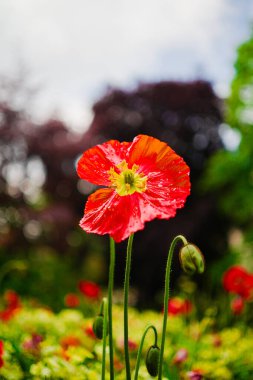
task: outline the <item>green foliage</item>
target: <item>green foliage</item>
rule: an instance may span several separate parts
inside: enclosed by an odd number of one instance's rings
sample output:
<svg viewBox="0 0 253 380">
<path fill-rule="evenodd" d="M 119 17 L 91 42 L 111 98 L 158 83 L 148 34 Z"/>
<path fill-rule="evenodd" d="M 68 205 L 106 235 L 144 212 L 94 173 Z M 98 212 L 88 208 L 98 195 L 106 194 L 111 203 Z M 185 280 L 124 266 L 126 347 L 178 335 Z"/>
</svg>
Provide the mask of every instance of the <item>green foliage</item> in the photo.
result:
<svg viewBox="0 0 253 380">
<path fill-rule="evenodd" d="M 47 309 L 31 307 L 27 303 L 11 320 L 1 323 L 0 339 L 4 342 L 3 356 L 4 364 L 0 371 L 0 376 L 2 380 L 16 379 L 58 379 L 95 380 L 100 379 L 102 347 L 101 341 L 94 338 L 90 332 L 93 320 L 78 310 L 65 309 L 56 314 Z M 211 380 L 245 380 L 253 377 L 253 363 L 252 359 L 253 341 L 253 331 L 244 325 L 241 316 L 235 325 L 218 330 L 216 326 L 216 318 L 209 307 L 200 321 L 191 316 L 190 322 L 183 316 L 170 316 L 167 331 L 165 357 L 164 379 L 189 379 L 188 375 L 190 371 L 199 370 L 204 374 L 204 378 Z M 131 308 L 129 315 L 130 329 L 129 340 L 133 343 L 130 355 L 131 368 L 133 371 L 135 365 L 136 351 L 144 329 L 151 320 L 160 332 L 162 327 L 162 313 L 147 311 L 141 313 Z M 122 327 L 123 311 L 120 306 L 114 306 L 113 310 L 115 325 L 115 371 L 117 380 L 124 380 L 125 376 Z M 145 367 L 145 356 L 152 342 L 152 336 L 145 342 L 139 377 L 142 380 L 152 380 Z M 179 364 L 175 362 L 175 354 L 183 347 L 189 355 Z M 230 313 L 224 306 L 222 313 Z"/>
<path fill-rule="evenodd" d="M 221 151 L 217 153 L 210 159 L 204 180 L 204 188 L 211 192 L 216 192 L 217 198 L 222 212 L 229 217 L 233 224 L 244 228 L 248 240 L 253 241 L 253 163 L 253 34 L 250 39 L 239 47 L 237 59 L 235 65 L 235 75 L 231 85 L 231 94 L 226 103 L 226 123 L 235 130 L 240 133 L 241 139 L 239 146 L 236 151 Z"/>
<path fill-rule="evenodd" d="M 5 247 L 0 248 L 0 285 L 2 290 L 13 289 L 21 295 L 25 296 L 30 299 L 36 299 L 36 303 L 47 305 L 55 311 L 61 310 L 64 305 L 64 299 L 67 293 L 78 293 L 78 284 L 79 280 L 90 280 L 99 283 L 105 279 L 105 258 L 99 239 L 93 239 L 86 235 L 80 232 L 81 236 L 86 239 L 83 243 L 85 246 L 86 256 L 81 258 L 77 251 L 66 254 L 60 254 L 48 246 L 44 245 L 31 246 L 29 250 L 24 251 L 21 249 L 9 255 Z M 86 310 L 91 309 L 92 312 L 92 305 L 86 304 Z"/>
</svg>

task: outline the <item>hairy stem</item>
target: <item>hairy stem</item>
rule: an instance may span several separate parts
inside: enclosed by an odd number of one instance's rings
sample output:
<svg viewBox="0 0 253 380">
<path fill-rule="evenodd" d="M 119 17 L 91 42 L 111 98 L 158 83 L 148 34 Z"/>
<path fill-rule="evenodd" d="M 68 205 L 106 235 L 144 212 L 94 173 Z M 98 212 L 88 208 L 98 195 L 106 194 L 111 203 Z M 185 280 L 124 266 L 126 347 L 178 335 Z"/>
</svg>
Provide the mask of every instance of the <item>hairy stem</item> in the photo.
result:
<svg viewBox="0 0 253 380">
<path fill-rule="evenodd" d="M 104 317 L 103 324 L 103 340 L 102 359 L 102 367 L 101 376 L 101 380 L 105 380 L 106 359 L 106 349 L 107 331 L 108 313 L 108 307 L 107 298 L 103 298 L 103 313 Z"/>
<path fill-rule="evenodd" d="M 110 368 L 110 380 L 114 380 L 114 359 L 113 338 L 112 317 L 112 297 L 114 282 L 115 259 L 115 244 L 114 240 L 110 236 L 110 262 L 109 271 L 108 292 L 108 318 L 109 322 L 108 324 L 109 342 L 109 346 Z"/>
<path fill-rule="evenodd" d="M 130 235 L 130 236 L 128 240 L 127 251 L 126 266 L 125 271 L 124 292 L 124 348 L 125 358 L 126 376 L 126 380 L 131 380 L 131 376 L 130 363 L 129 357 L 128 336 L 128 305 L 129 283 L 131 263 L 132 246 L 134 234 Z"/>
</svg>

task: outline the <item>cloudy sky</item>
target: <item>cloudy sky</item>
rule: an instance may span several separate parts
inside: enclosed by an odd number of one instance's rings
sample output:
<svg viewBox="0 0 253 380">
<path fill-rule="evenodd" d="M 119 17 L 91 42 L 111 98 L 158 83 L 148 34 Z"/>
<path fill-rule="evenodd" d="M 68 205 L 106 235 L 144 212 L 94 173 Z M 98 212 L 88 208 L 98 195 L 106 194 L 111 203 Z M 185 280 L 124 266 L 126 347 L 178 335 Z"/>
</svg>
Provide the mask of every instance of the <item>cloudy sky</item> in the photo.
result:
<svg viewBox="0 0 253 380">
<path fill-rule="evenodd" d="M 249 36 L 253 12 L 253 0 L 28 0 L 0 0 L 0 76 L 17 77 L 20 72 L 27 71 L 27 81 L 40 88 L 30 107 L 33 117 L 39 120 L 46 118 L 53 114 L 63 119 L 74 128 L 85 128 L 90 120 L 92 103 L 102 95 L 108 85 L 126 88 L 131 88 L 140 82 L 175 79 L 180 80 L 189 80 L 198 78 L 210 80 L 219 94 L 226 94 L 233 75 L 233 65 L 236 47 Z"/>
</svg>

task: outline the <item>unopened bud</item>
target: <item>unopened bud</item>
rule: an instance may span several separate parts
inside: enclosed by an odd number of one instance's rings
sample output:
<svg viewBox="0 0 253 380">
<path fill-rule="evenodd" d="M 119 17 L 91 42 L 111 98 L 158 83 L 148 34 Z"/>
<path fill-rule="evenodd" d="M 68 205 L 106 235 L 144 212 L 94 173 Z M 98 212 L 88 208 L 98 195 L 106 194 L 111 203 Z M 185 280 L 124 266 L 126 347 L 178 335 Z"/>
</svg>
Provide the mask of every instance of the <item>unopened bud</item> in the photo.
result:
<svg viewBox="0 0 253 380">
<path fill-rule="evenodd" d="M 182 268 L 187 274 L 192 274 L 196 272 L 200 274 L 204 272 L 205 267 L 205 263 L 204 258 L 201 252 L 198 247 L 193 244 L 189 243 L 188 243 L 181 248 L 179 255 Z"/>
<path fill-rule="evenodd" d="M 159 362 L 159 356 L 160 350 L 158 346 L 154 345 L 149 348 L 146 358 L 146 367 L 149 374 L 153 377 L 157 376 L 158 372 Z"/>
<path fill-rule="evenodd" d="M 104 317 L 101 313 L 100 315 L 96 316 L 94 321 L 93 324 L 93 331 L 95 335 L 98 339 L 102 339 L 103 337 L 103 333 Z"/>
</svg>

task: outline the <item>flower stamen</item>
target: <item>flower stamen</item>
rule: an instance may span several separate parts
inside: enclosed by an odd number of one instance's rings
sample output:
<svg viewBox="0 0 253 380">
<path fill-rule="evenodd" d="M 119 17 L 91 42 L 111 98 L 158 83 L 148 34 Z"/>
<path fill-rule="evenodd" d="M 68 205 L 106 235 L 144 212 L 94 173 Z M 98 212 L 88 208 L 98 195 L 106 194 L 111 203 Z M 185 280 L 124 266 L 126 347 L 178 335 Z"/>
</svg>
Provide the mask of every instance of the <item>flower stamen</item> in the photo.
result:
<svg viewBox="0 0 253 380">
<path fill-rule="evenodd" d="M 116 167 L 121 172 L 117 173 L 114 168 L 110 168 L 109 173 L 110 174 L 109 178 L 111 182 L 111 187 L 114 188 L 119 195 L 122 196 L 130 195 L 136 192 L 140 193 L 145 191 L 147 186 L 147 177 L 142 174 L 144 173 L 138 173 L 139 165 L 134 164 L 130 170 L 127 163 L 124 159 L 120 164 L 116 165 Z"/>
</svg>

